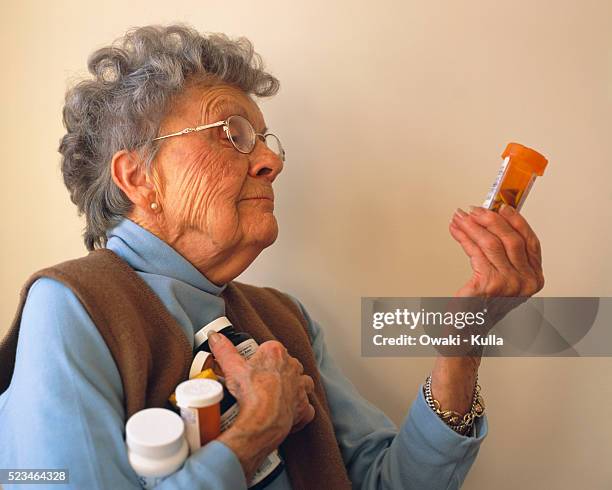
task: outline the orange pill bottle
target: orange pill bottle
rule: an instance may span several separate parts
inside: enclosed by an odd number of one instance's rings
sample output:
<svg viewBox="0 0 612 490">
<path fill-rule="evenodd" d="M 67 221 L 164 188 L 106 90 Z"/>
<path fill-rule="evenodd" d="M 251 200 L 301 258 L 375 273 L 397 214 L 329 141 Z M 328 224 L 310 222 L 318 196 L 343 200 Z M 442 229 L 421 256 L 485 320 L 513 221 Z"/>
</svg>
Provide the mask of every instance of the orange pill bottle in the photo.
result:
<svg viewBox="0 0 612 490">
<path fill-rule="evenodd" d="M 199 378 L 187 380 L 179 384 L 176 389 L 176 401 L 179 408 L 181 417 L 185 425 L 185 433 L 191 454 L 217 437 L 221 433 L 220 414 L 220 403 L 223 397 L 223 387 L 217 380 Z"/>
<path fill-rule="evenodd" d="M 537 177 L 542 176 L 547 165 L 548 161 L 543 155 L 532 149 L 517 143 L 509 143 L 502 154 L 503 162 L 495 180 L 482 206 L 487 209 L 498 211 L 502 204 L 506 204 L 520 210 Z"/>
</svg>

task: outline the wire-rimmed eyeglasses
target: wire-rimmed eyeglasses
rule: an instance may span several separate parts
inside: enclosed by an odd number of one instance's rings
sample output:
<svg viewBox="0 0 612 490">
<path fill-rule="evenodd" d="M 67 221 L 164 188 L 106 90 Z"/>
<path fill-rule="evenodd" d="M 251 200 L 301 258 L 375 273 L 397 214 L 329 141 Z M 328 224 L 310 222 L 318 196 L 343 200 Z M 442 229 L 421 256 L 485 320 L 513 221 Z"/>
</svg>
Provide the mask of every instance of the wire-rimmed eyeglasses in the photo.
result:
<svg viewBox="0 0 612 490">
<path fill-rule="evenodd" d="M 225 120 L 205 125 L 195 127 L 187 128 L 177 132 L 157 137 L 152 140 L 155 141 L 212 128 L 222 126 L 226 135 L 237 151 L 246 154 L 251 153 L 255 146 L 257 137 L 261 139 L 269 149 L 279 156 L 284 163 L 285 159 L 285 152 L 278 137 L 272 133 L 261 134 L 256 132 L 250 122 L 242 116 L 238 115 L 232 115 Z"/>
</svg>

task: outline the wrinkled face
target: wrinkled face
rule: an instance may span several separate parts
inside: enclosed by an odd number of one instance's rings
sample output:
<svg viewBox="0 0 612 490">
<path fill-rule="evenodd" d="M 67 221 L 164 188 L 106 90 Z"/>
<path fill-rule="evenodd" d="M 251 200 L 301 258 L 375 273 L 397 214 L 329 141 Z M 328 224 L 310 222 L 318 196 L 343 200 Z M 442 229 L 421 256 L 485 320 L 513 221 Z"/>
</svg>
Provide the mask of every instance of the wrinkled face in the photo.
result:
<svg viewBox="0 0 612 490">
<path fill-rule="evenodd" d="M 238 152 L 229 140 L 222 126 L 162 140 L 154 165 L 154 179 L 163 216 L 163 226 L 170 244 L 187 241 L 190 247 L 201 247 L 202 252 L 219 258 L 251 248 L 256 254 L 275 241 L 279 228 L 273 213 L 274 203 L 272 183 L 282 168 L 282 160 L 258 138 L 254 149 L 249 155 Z M 231 115 L 242 115 L 248 119 L 257 133 L 265 134 L 266 130 L 263 115 L 253 100 L 241 90 L 225 84 L 209 86 L 195 85 L 189 87 L 176 103 L 162 124 L 160 135 L 176 132 L 188 127 L 194 127 L 227 119 Z"/>
</svg>

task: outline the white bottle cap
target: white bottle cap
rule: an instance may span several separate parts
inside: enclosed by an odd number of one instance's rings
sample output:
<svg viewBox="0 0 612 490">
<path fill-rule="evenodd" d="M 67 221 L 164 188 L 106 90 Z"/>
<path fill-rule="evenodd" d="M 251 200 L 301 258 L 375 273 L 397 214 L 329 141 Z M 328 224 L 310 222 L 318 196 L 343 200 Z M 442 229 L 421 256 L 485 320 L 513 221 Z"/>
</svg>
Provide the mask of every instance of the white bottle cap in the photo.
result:
<svg viewBox="0 0 612 490">
<path fill-rule="evenodd" d="M 198 408 L 213 405 L 221 401 L 223 397 L 223 386 L 217 381 L 209 379 L 193 379 L 182 382 L 176 387 L 176 394 L 177 406 L 185 408 L 189 407 Z"/>
<path fill-rule="evenodd" d="M 199 351 L 195 356 L 192 362 L 189 374 L 190 379 L 194 377 L 204 370 L 206 364 L 209 359 L 212 359 L 212 354 L 205 351 Z"/>
<path fill-rule="evenodd" d="M 168 458 L 180 452 L 184 442 L 184 423 L 180 416 L 170 410 L 161 408 L 148 408 L 140 411 L 132 415 L 128 420 L 126 426 L 126 443 L 129 450 L 140 456 L 157 459 Z"/>
<path fill-rule="evenodd" d="M 225 315 L 214 320 L 200 329 L 194 336 L 195 348 L 197 348 L 204 343 L 207 339 L 208 332 L 213 331 L 218 332 L 227 327 L 233 325 Z"/>
</svg>

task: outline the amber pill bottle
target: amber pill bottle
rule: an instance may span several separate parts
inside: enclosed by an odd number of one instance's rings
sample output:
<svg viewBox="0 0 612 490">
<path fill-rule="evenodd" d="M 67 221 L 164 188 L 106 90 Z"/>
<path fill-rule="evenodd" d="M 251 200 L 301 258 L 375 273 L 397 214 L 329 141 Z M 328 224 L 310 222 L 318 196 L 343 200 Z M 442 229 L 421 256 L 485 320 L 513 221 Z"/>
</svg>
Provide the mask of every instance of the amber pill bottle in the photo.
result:
<svg viewBox="0 0 612 490">
<path fill-rule="evenodd" d="M 547 165 L 548 161 L 543 155 L 532 149 L 517 143 L 509 143 L 502 154 L 503 161 L 494 183 L 482 206 L 487 209 L 498 211 L 502 204 L 506 204 L 520 210 L 537 177 L 542 176 Z"/>
<path fill-rule="evenodd" d="M 217 437 L 221 433 L 220 410 L 220 403 L 223 397 L 223 387 L 219 382 L 211 379 L 190 379 L 179 384 L 176 389 L 176 399 L 185 427 L 185 435 L 192 454 L 200 448 Z"/>
</svg>

